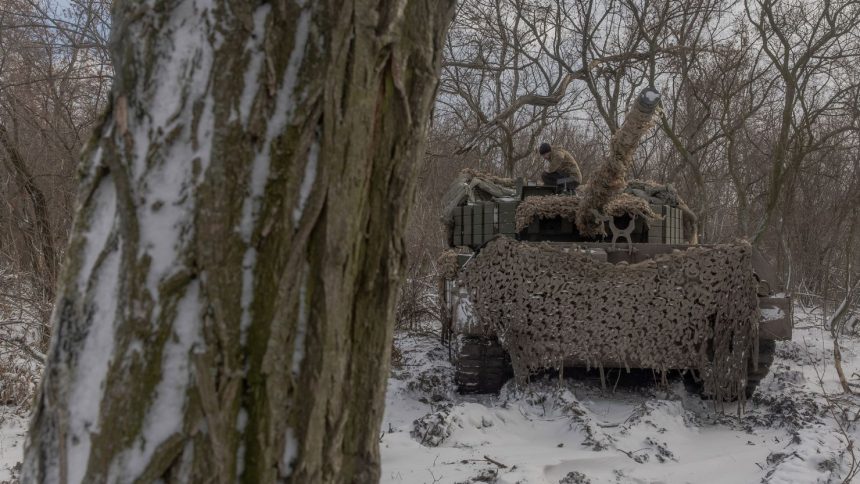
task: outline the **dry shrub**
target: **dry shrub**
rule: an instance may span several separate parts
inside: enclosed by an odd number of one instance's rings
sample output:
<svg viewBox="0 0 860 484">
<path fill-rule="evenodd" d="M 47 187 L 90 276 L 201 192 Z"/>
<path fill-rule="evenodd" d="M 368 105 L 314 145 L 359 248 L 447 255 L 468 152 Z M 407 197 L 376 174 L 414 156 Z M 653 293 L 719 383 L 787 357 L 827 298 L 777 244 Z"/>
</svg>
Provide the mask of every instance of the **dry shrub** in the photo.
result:
<svg viewBox="0 0 860 484">
<path fill-rule="evenodd" d="M 423 271 L 416 265 L 410 264 L 410 269 L 406 280 L 402 286 L 395 312 L 395 328 L 399 330 L 418 331 L 427 331 L 438 319 L 438 299 L 435 285 L 437 279 L 434 274 Z"/>
<path fill-rule="evenodd" d="M 0 404 L 10 406 L 22 413 L 28 410 L 41 375 L 45 352 L 47 348 L 46 337 L 49 333 L 42 319 L 45 312 L 50 310 L 42 299 L 32 294 L 36 291 L 30 290 L 26 283 L 29 279 L 7 272 L 0 274 Z"/>
</svg>

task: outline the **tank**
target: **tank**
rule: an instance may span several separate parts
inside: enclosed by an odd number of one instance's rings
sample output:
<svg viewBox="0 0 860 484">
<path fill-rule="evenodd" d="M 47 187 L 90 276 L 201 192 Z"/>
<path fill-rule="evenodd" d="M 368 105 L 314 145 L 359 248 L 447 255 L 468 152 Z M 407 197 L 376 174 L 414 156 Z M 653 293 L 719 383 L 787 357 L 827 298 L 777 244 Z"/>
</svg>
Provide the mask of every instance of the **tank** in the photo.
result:
<svg viewBox="0 0 860 484">
<path fill-rule="evenodd" d="M 745 241 L 716 245 L 698 244 L 696 217 L 670 185 L 626 179 L 636 146 L 652 125 L 660 96 L 652 87 L 642 91 L 629 110 L 624 123 L 611 139 L 610 156 L 577 191 L 521 180 L 506 180 L 465 171 L 448 190 L 443 219 L 447 226 L 449 250 L 442 259 L 443 338 L 450 346 L 460 393 L 496 393 L 511 377 L 523 382 L 547 369 L 563 373 L 567 368 L 597 369 L 604 384 L 607 369 L 649 369 L 662 376 L 680 370 L 695 389 L 708 397 L 722 401 L 747 399 L 770 368 L 776 341 L 791 339 L 792 305 L 766 257 Z"/>
</svg>

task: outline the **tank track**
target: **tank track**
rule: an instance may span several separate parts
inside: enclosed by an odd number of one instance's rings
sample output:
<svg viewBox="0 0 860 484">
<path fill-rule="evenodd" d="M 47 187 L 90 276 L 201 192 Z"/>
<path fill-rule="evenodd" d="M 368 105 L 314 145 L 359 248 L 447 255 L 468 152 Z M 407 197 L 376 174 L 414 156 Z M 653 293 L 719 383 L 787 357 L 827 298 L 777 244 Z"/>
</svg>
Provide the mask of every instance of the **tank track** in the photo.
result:
<svg viewBox="0 0 860 484">
<path fill-rule="evenodd" d="M 749 400 L 753 395 L 760 382 L 766 377 L 774 360 L 775 348 L 775 341 L 771 340 L 759 340 L 759 354 L 758 367 L 754 367 L 751 358 L 748 364 L 746 386 L 744 391 L 746 399 Z M 704 387 L 702 381 L 694 379 L 692 374 L 688 372 L 683 377 L 684 384 L 688 392 L 697 394 L 704 399 L 710 399 L 704 393 Z"/>
<path fill-rule="evenodd" d="M 774 360 L 775 350 L 775 341 L 771 340 L 759 340 L 759 351 L 758 368 L 754 367 L 752 361 L 750 361 L 747 376 L 747 382 L 745 390 L 745 394 L 748 399 L 751 398 L 759 384 L 767 375 Z"/>
<path fill-rule="evenodd" d="M 455 363 L 455 381 L 459 394 L 498 394 L 502 387 L 513 374 L 509 356 L 495 336 L 460 336 Z"/>
<path fill-rule="evenodd" d="M 496 337 L 470 335 L 460 337 L 455 364 L 455 383 L 459 394 L 498 394 L 503 386 L 513 375 L 510 359 Z M 745 393 L 747 399 L 751 398 L 759 384 L 767 375 L 774 360 L 775 350 L 775 340 L 760 340 L 758 368 L 753 366 L 750 360 Z M 685 383 L 689 391 L 701 394 L 703 390 L 701 382 L 693 382 L 688 373 Z"/>
</svg>

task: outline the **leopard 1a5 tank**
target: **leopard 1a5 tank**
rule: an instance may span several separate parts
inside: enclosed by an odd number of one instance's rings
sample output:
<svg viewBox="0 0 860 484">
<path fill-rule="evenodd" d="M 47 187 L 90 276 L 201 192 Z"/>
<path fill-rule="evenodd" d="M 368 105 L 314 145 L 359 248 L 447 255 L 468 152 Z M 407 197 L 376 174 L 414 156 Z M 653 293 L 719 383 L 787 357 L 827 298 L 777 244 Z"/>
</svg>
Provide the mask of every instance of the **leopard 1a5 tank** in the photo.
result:
<svg viewBox="0 0 860 484">
<path fill-rule="evenodd" d="M 448 310 L 443 322 L 445 338 L 451 343 L 458 388 L 461 393 L 494 393 L 512 376 L 523 382 L 538 370 L 571 367 L 606 368 L 646 368 L 665 375 L 670 370 L 686 370 L 705 395 L 718 400 L 746 399 L 766 374 L 773 359 L 774 341 L 791 339 L 791 304 L 766 258 L 747 242 L 715 245 L 698 245 L 695 216 L 670 185 L 626 180 L 635 148 L 652 123 L 661 96 L 652 87 L 641 92 L 610 144 L 610 156 L 586 184 L 573 193 L 533 183 L 496 178 L 466 171 L 456 180 L 446 196 L 445 219 L 451 249 L 445 255 L 442 297 Z"/>
</svg>

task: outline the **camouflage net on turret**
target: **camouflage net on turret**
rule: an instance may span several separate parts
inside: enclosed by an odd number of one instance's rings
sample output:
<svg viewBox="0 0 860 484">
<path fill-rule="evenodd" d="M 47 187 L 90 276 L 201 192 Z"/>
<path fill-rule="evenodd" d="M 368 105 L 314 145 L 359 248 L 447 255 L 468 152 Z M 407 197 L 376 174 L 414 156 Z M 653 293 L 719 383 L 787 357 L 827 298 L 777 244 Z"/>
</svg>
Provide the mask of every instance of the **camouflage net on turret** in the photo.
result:
<svg viewBox="0 0 860 484">
<path fill-rule="evenodd" d="M 510 188 L 515 188 L 515 179 L 500 177 L 471 168 L 465 168 L 460 172 L 466 179 L 467 182 L 471 181 L 476 178 L 497 185 Z"/>
<path fill-rule="evenodd" d="M 601 263 L 577 250 L 566 251 L 548 244 L 529 244 L 502 237 L 491 242 L 461 271 L 461 279 L 468 289 L 474 310 L 485 330 L 498 334 L 512 361 L 518 381 L 524 381 L 535 369 L 560 367 L 563 359 L 585 362 L 591 368 L 612 361 L 620 367 L 650 368 L 664 372 L 671 369 L 694 369 L 703 380 L 705 393 L 719 400 L 743 399 L 748 359 L 753 354 L 757 358 L 757 304 L 754 278 L 751 269 L 751 247 L 745 243 L 691 248 L 683 252 L 663 255 L 634 265 Z"/>
<path fill-rule="evenodd" d="M 672 184 L 661 184 L 648 180 L 629 180 L 625 189 L 625 192 L 647 201 L 649 204 L 663 204 L 678 208 L 683 212 L 683 221 L 684 239 L 693 244 L 697 243 L 697 225 L 698 219 L 695 214 L 677 192 Z"/>
<path fill-rule="evenodd" d="M 582 198 L 576 195 L 529 196 L 518 205 L 516 212 L 516 231 L 520 232 L 527 227 L 535 220 L 559 217 L 575 222 Z M 627 193 L 623 193 L 612 198 L 603 209 L 603 213 L 610 216 L 634 215 L 649 221 L 660 220 L 660 216 L 653 212 L 647 201 Z"/>
<path fill-rule="evenodd" d="M 454 213 L 457 208 L 469 202 L 482 201 L 487 201 L 502 198 L 508 198 L 516 196 L 515 184 L 513 180 L 484 173 L 467 168 L 462 170 L 452 182 L 442 199 L 443 207 L 441 221 L 449 227 L 453 224 Z"/>
</svg>

